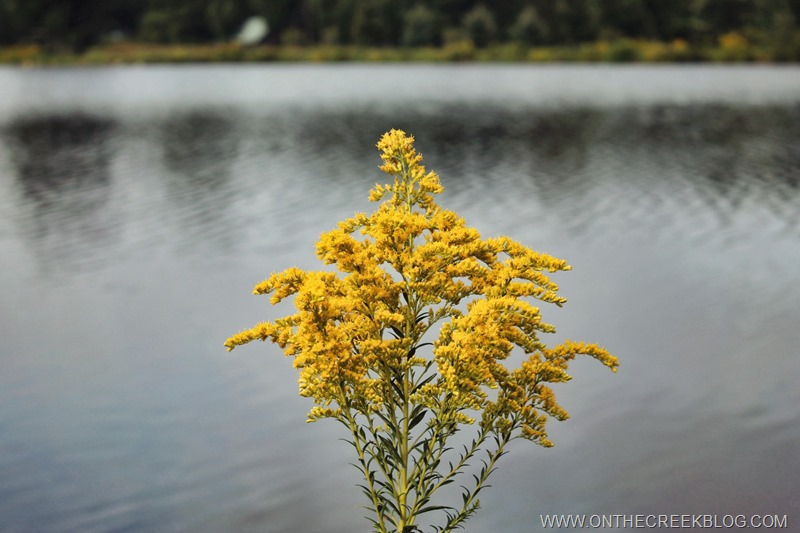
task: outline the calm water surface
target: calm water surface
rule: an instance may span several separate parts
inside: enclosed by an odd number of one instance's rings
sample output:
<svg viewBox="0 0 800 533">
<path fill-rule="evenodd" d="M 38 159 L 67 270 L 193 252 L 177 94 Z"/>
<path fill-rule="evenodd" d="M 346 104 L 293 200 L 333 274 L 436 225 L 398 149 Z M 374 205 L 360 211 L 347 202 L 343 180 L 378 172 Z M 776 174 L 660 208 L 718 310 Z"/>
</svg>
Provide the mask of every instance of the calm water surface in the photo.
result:
<svg viewBox="0 0 800 533">
<path fill-rule="evenodd" d="M 249 294 L 254 283 L 290 265 L 314 269 L 313 242 L 340 219 L 371 207 L 365 197 L 379 177 L 376 140 L 393 126 L 415 134 L 418 148 L 446 186 L 440 203 L 459 212 L 485 236 L 509 234 L 523 243 L 569 260 L 575 270 L 556 276 L 569 305 L 542 312 L 559 329 L 552 342 L 567 337 L 599 342 L 621 358 L 617 376 L 590 361 L 575 363 L 572 383 L 556 390 L 573 420 L 551 424 L 552 450 L 517 442 L 501 464 L 468 531 L 539 532 L 541 513 L 655 513 L 788 514 L 790 529 L 800 522 L 800 191 L 800 68 L 755 67 L 277 66 L 242 66 L 0 70 L 0 532 L 367 532 L 350 451 L 335 422 L 304 424 L 308 401 L 297 396 L 296 374 L 275 346 L 257 344 L 226 354 L 221 343 L 233 332 L 288 311 Z"/>
</svg>

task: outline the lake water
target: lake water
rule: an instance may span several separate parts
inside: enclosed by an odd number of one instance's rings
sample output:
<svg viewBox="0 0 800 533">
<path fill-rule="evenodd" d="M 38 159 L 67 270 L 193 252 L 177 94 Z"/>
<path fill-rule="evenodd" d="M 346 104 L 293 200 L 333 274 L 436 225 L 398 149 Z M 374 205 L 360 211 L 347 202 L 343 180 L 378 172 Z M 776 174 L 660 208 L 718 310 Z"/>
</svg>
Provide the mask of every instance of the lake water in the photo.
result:
<svg viewBox="0 0 800 533">
<path fill-rule="evenodd" d="M 227 354 L 221 344 L 231 333 L 289 311 L 250 294 L 253 285 L 286 266 L 317 267 L 312 248 L 318 235 L 355 211 L 371 210 L 366 194 L 381 177 L 375 141 L 391 127 L 413 132 L 427 165 L 439 173 L 446 189 L 439 202 L 460 213 L 486 237 L 504 234 L 569 261 L 575 270 L 555 276 L 569 302 L 563 309 L 543 309 L 543 317 L 559 329 L 552 342 L 566 337 L 600 343 L 621 358 L 616 376 L 592 361 L 576 361 L 573 381 L 555 391 L 573 419 L 550 424 L 552 450 L 516 441 L 496 472 L 467 531 L 541 531 L 540 513 L 683 513 L 788 515 L 790 530 L 800 522 L 800 67 L 301 65 L 0 69 L 0 532 L 212 532 L 327 533 L 369 531 L 351 451 L 334 421 L 305 425 L 309 401 L 298 396 L 295 372 L 276 346 L 258 343 Z"/>
</svg>

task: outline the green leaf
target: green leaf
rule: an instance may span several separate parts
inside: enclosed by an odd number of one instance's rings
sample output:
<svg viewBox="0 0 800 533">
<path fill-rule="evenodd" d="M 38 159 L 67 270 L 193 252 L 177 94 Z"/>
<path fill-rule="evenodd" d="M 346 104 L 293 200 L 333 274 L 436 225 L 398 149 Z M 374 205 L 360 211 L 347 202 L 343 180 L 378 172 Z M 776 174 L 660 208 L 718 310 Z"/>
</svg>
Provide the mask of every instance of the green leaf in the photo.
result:
<svg viewBox="0 0 800 533">
<path fill-rule="evenodd" d="M 396 379 L 391 378 L 390 383 L 398 397 L 400 398 L 404 398 L 404 392 L 402 388 L 399 384 L 398 384 Z"/>
<path fill-rule="evenodd" d="M 422 410 L 422 411 L 412 418 L 410 422 L 409 423 L 409 430 L 413 429 L 416 426 L 424 419 L 427 413 L 427 410 Z"/>
<path fill-rule="evenodd" d="M 411 392 L 412 394 L 416 392 L 423 386 L 431 382 L 431 381 L 437 377 L 437 374 L 431 374 L 417 384 L 413 387 Z"/>
<path fill-rule="evenodd" d="M 428 506 L 424 507 L 417 512 L 418 515 L 421 514 L 434 511 L 443 510 L 456 510 L 452 507 L 448 506 L 436 505 L 431 505 L 433 506 Z"/>
</svg>

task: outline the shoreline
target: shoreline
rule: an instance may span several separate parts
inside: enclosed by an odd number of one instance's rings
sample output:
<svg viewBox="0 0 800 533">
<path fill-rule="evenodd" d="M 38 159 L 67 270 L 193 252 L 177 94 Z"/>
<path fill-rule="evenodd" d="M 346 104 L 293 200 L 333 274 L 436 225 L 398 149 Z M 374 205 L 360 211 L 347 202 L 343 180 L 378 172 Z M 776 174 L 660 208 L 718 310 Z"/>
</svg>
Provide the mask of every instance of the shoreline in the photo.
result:
<svg viewBox="0 0 800 533">
<path fill-rule="evenodd" d="M 693 46 L 681 40 L 666 42 L 624 39 L 615 41 L 601 41 L 570 46 L 528 47 L 516 44 L 499 44 L 480 49 L 468 40 L 453 42 L 441 47 L 410 48 L 318 45 L 314 46 L 288 46 L 266 45 L 249 47 L 228 43 L 159 45 L 131 42 L 126 42 L 95 46 L 82 53 L 64 53 L 50 52 L 38 45 L 23 45 L 0 47 L 0 65 L 35 66 L 73 66 L 178 63 L 252 63 L 275 62 L 325 63 L 348 62 L 441 63 L 471 62 L 489 63 L 682 63 L 797 64 L 800 60 L 782 51 L 749 45 L 743 42 L 723 42 L 717 46 Z"/>
</svg>

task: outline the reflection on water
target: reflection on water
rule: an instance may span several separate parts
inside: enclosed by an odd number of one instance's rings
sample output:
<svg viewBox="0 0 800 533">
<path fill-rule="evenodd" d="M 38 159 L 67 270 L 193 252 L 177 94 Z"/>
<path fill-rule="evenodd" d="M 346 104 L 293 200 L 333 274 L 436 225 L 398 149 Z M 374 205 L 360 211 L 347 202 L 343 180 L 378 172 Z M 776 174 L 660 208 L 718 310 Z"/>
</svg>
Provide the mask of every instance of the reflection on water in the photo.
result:
<svg viewBox="0 0 800 533">
<path fill-rule="evenodd" d="M 114 152 L 111 138 L 116 123 L 108 118 L 77 114 L 64 114 L 53 116 L 42 116 L 11 123 L 4 128 L 3 138 L 7 143 L 13 165 L 16 169 L 19 190 L 33 214 L 23 229 L 28 238 L 36 242 L 38 251 L 47 262 L 57 263 L 64 260 L 73 252 L 98 246 L 107 246 L 112 238 L 114 223 L 104 212 L 110 193 L 110 167 Z"/>
<path fill-rule="evenodd" d="M 170 115 L 159 125 L 156 136 L 161 147 L 161 158 L 165 167 L 163 173 L 167 195 L 173 211 L 180 214 L 181 224 L 189 231 L 204 233 L 206 237 L 215 234 L 220 245 L 227 246 L 227 234 L 231 229 L 222 215 L 226 211 L 221 208 L 228 196 L 225 189 L 231 179 L 232 166 L 237 157 L 239 148 L 247 133 L 236 127 L 237 113 L 232 110 L 198 110 Z"/>
<path fill-rule="evenodd" d="M 228 178 L 229 166 L 236 156 L 237 144 L 242 132 L 235 129 L 233 121 L 236 117 L 220 112 L 195 110 L 189 113 L 169 117 L 161 126 L 161 137 L 160 141 L 164 151 L 163 156 L 167 167 L 174 175 L 181 176 L 191 188 L 217 189 Z"/>
<path fill-rule="evenodd" d="M 491 184 L 508 178 L 530 193 L 539 210 L 558 216 L 569 213 L 562 222 L 579 232 L 590 231 L 591 223 L 599 215 L 651 219 L 660 211 L 671 220 L 702 218 L 708 232 L 717 231 L 731 223 L 738 209 L 757 207 L 791 230 L 798 224 L 797 201 L 800 160 L 800 107 L 664 106 L 637 108 L 540 110 L 522 109 L 514 112 L 479 104 L 444 105 L 429 112 L 388 111 L 292 112 L 260 116 L 233 109 L 182 112 L 129 131 L 111 119 L 78 114 L 44 117 L 12 123 L 4 129 L 19 189 L 31 210 L 23 225 L 35 240 L 59 234 L 56 240 L 75 248 L 75 240 L 86 239 L 77 249 L 106 246 L 117 221 L 104 210 L 111 195 L 111 164 L 121 137 L 141 141 L 155 161 L 136 161 L 122 172 L 144 179 L 143 172 L 156 172 L 158 180 L 150 194 L 162 195 L 188 228 L 199 227 L 212 232 L 237 231 L 217 206 L 238 194 L 251 194 L 230 185 L 236 165 L 251 173 L 236 180 L 261 180 L 247 185 L 271 189 L 289 173 L 301 172 L 296 184 L 323 176 L 329 185 L 354 185 L 352 177 L 371 173 L 374 139 L 393 126 L 412 131 L 446 180 L 451 194 L 473 195 L 476 188 L 495 191 L 500 202 L 506 191 Z M 51 243 L 44 248 L 61 251 L 52 260 L 61 260 L 69 247 Z M 602 188 L 614 188 L 613 194 L 601 193 Z M 709 225 L 708 214 L 717 220 Z M 623 202 L 636 202 L 626 209 Z M 272 167 L 284 173 L 273 175 Z"/>
<path fill-rule="evenodd" d="M 568 259 L 576 269 L 558 280 L 571 303 L 546 317 L 571 336 L 599 341 L 622 358 L 619 376 L 577 365 L 574 385 L 558 391 L 574 422 L 553 426 L 554 450 L 515 446 L 485 498 L 485 510 L 471 526 L 475 530 L 538 531 L 538 513 L 614 512 L 795 513 L 800 448 L 796 354 L 800 249 L 800 105 L 796 99 L 760 102 L 753 91 L 737 103 L 737 86 L 682 104 L 678 93 L 697 91 L 692 81 L 669 83 L 665 94 L 647 77 L 628 70 L 608 71 L 632 83 L 650 84 L 653 97 L 601 105 L 589 97 L 597 72 L 588 70 L 583 84 L 538 81 L 545 94 L 564 92 L 564 105 L 536 105 L 525 91 L 503 103 L 489 97 L 478 66 L 439 75 L 423 67 L 418 75 L 440 87 L 452 83 L 453 99 L 427 99 L 423 92 L 399 105 L 389 99 L 394 81 L 376 81 L 378 101 L 344 93 L 316 105 L 306 97 L 316 69 L 285 70 L 275 101 L 237 99 L 232 80 L 230 100 L 191 92 L 219 78 L 218 70 L 52 72 L 53 81 L 84 91 L 42 103 L 47 112 L 0 119 L 0 323 L 0 527 L 13 531 L 214 531 L 323 532 L 364 530 L 349 450 L 333 425 L 304 425 L 308 404 L 297 397 L 294 371 L 273 347 L 259 346 L 226 356 L 219 343 L 236 329 L 276 314 L 264 301 L 248 299 L 250 287 L 272 271 L 294 264 L 314 268 L 313 241 L 354 210 L 368 210 L 367 189 L 380 178 L 375 141 L 388 128 L 407 129 L 446 187 L 441 203 L 460 212 L 486 236 L 504 234 Z M 153 110 L 132 96 L 140 85 L 120 88 L 113 80 L 140 75 Z M 262 79 L 249 70 L 229 69 L 224 75 L 244 85 Z M 19 72 L 19 86 L 42 83 L 48 71 Z M 165 75 L 192 98 L 156 90 Z M 90 96 L 107 103 L 93 113 L 81 108 Z M 110 86 L 121 93 L 115 108 L 104 91 Z"/>
<path fill-rule="evenodd" d="M 79 114 L 41 117 L 12 123 L 7 128 L 8 137 L 11 142 L 11 153 L 18 168 L 20 183 L 25 194 L 36 202 L 46 205 L 71 188 L 90 188 L 109 184 L 108 168 L 111 155 L 108 143 L 109 133 L 115 124 L 109 119 L 93 117 Z"/>
<path fill-rule="evenodd" d="M 744 204 L 769 210 L 771 215 L 796 231 L 800 125 L 800 109 L 797 105 L 776 107 L 715 105 L 665 106 L 602 109 L 585 108 L 557 110 L 521 109 L 514 111 L 478 104 L 443 105 L 432 113 L 408 111 L 317 113 L 296 125 L 294 131 L 280 131 L 281 135 L 290 135 L 296 150 L 309 153 L 330 167 L 350 164 L 341 154 L 358 162 L 369 160 L 374 148 L 369 140 L 393 126 L 413 132 L 452 190 L 491 187 L 492 182 L 515 177 L 519 185 L 534 193 L 539 209 L 556 213 L 568 209 L 572 225 L 586 229 L 588 221 L 598 216 L 598 209 L 618 211 L 624 218 L 653 217 L 652 207 L 659 206 L 672 221 L 713 214 L 718 221 L 707 230 L 719 231 Z M 597 201 L 603 187 L 613 187 L 617 206 Z M 623 201 L 635 201 L 649 208 L 624 210 Z M 668 202 L 684 195 L 686 201 Z"/>
</svg>

